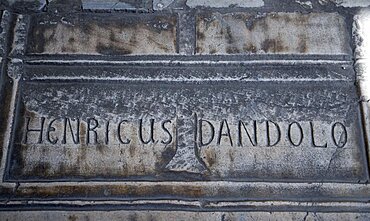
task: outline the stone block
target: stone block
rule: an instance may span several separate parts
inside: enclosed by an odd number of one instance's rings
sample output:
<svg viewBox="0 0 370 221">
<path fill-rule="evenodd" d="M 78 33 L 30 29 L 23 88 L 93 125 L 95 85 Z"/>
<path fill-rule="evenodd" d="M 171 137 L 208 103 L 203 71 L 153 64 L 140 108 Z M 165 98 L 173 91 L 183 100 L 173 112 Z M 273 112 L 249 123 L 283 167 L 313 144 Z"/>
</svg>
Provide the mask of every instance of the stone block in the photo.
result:
<svg viewBox="0 0 370 221">
<path fill-rule="evenodd" d="M 5 180 L 18 181 L 98 180 L 102 178 L 109 180 L 191 180 L 204 179 L 237 181 L 260 180 L 340 181 L 353 182 L 367 179 L 367 168 L 364 156 L 364 142 L 359 135 L 361 131 L 359 107 L 353 105 L 357 99 L 356 89 L 352 83 L 354 74 L 352 70 L 334 66 L 330 69 L 315 66 L 295 68 L 257 66 L 246 68 L 228 68 L 227 73 L 221 68 L 172 68 L 154 67 L 146 69 L 125 67 L 117 68 L 50 66 L 46 69 L 42 66 L 26 66 L 19 89 L 14 140 L 11 146 Z M 306 78 L 319 79 L 314 85 L 300 83 Z M 268 81 L 255 83 L 256 72 L 260 72 L 260 78 Z M 271 81 L 270 76 L 280 77 L 280 82 Z M 290 79 L 299 83 L 290 83 L 284 75 Z M 175 173 L 189 173 L 185 176 L 180 176 Z M 58 83 L 58 78 L 67 82 Z M 111 79 L 117 80 L 112 85 Z"/>
<path fill-rule="evenodd" d="M 98 55 L 133 55 L 156 54 L 175 54 L 177 50 L 176 47 L 176 26 L 177 20 L 175 16 L 167 15 L 142 14 L 136 15 L 102 14 L 89 15 L 85 14 L 78 14 L 70 16 L 60 14 L 55 16 L 49 15 L 41 16 L 37 15 L 32 18 L 31 27 L 28 38 L 28 54 L 75 54 Z"/>
<path fill-rule="evenodd" d="M 0 3 L 3 4 L 15 11 L 18 12 L 40 11 L 47 5 L 47 0 L 2 0 L 4 1 Z"/>
<path fill-rule="evenodd" d="M 143 2 L 140 0 L 123 0 L 125 1 L 119 0 L 82 0 L 82 7 L 83 9 L 98 10 L 136 10 L 143 9 Z"/>
<path fill-rule="evenodd" d="M 264 1 L 262 0 L 221 0 L 217 1 L 211 0 L 187 0 L 186 5 L 192 8 L 199 7 L 209 7 L 218 8 L 237 7 L 248 7 L 246 8 L 253 7 L 260 7 L 264 6 Z"/>
<path fill-rule="evenodd" d="M 277 12 L 277 13 L 258 14 L 241 13 L 237 12 L 224 14 L 216 12 L 210 13 L 199 14 L 197 18 L 197 32 L 196 50 L 197 54 L 304 54 L 351 55 L 350 40 L 350 35 L 346 28 L 345 18 L 336 13 L 312 13 L 306 14 Z"/>
</svg>

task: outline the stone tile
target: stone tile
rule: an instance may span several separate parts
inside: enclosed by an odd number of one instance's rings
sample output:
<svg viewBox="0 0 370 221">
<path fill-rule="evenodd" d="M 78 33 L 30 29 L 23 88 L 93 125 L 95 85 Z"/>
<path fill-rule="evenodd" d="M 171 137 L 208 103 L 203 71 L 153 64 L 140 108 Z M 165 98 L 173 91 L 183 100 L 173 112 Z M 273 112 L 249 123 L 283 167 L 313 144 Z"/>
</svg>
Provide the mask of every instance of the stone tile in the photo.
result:
<svg viewBox="0 0 370 221">
<path fill-rule="evenodd" d="M 180 179 L 245 180 L 294 180 L 325 181 L 341 180 L 350 182 L 367 179 L 367 171 L 363 154 L 364 149 L 359 120 L 359 107 L 353 105 L 358 100 L 356 89 L 353 85 L 353 70 L 339 67 L 325 70 L 318 66 L 297 68 L 292 74 L 297 82 L 303 77 L 302 83 L 293 83 L 283 76 L 293 71 L 286 68 L 254 66 L 249 69 L 229 68 L 227 75 L 216 75 L 224 72 L 222 68 L 134 68 L 124 67 L 118 68 L 80 67 L 76 69 L 65 67 L 44 69 L 31 66 L 25 68 L 24 80 L 20 86 L 18 121 L 15 139 L 11 151 L 6 179 L 19 181 L 24 180 L 95 180 L 99 178 L 129 180 L 175 180 Z M 256 84 L 253 73 L 262 70 L 261 77 L 268 79 L 268 75 L 275 76 L 282 75 L 281 82 L 266 81 Z M 318 74 L 333 81 L 319 81 L 312 85 L 304 83 L 304 79 L 312 75 L 321 79 Z M 186 177 L 176 176 L 172 172 L 185 172 L 190 174 Z M 62 84 L 55 81 L 58 77 L 71 82 Z M 76 79 L 90 79 L 95 82 L 80 82 Z M 121 83 L 112 84 L 108 79 L 115 79 Z M 102 77 L 100 73 L 110 74 L 112 78 Z"/>
<path fill-rule="evenodd" d="M 99 55 L 127 55 L 160 54 L 176 54 L 176 17 L 169 15 L 151 15 L 147 14 L 133 15 L 111 14 L 97 14 L 93 15 L 83 14 L 74 14 L 76 15 L 36 16 L 32 17 L 31 28 L 28 38 L 28 54 L 76 54 Z"/>
<path fill-rule="evenodd" d="M 79 221 L 88 220 L 93 221 L 116 220 L 140 220 L 144 221 L 157 220 L 202 220 L 206 221 L 225 220 L 233 221 L 242 220 L 252 220 L 289 221 L 299 221 L 303 220 L 312 221 L 317 221 L 324 220 L 328 221 L 345 220 L 351 220 L 366 221 L 370 219 L 370 213 L 337 213 L 331 212 L 327 213 L 301 212 L 196 212 L 174 211 L 109 211 L 57 211 L 26 211 L 22 212 L 16 211 L 12 212 L 1 212 L 0 216 L 3 220 L 14 221 L 27 219 L 29 221 L 49 220 L 60 221 L 70 220 Z"/>
<path fill-rule="evenodd" d="M 110 10 L 132 10 L 143 9 L 143 2 L 140 0 L 123 0 L 125 1 L 119 0 L 82 0 L 82 8 L 84 9 L 101 10 L 105 9 Z"/>
<path fill-rule="evenodd" d="M 217 1 L 211 0 L 187 0 L 186 4 L 190 7 L 192 8 L 197 7 L 210 7 L 219 8 L 236 7 L 260 7 L 264 6 L 264 1 L 262 0 L 221 0 Z"/>
<path fill-rule="evenodd" d="M 6 5 L 14 10 L 18 12 L 35 11 L 40 11 L 47 5 L 47 1 L 45 0 L 4 0 L 1 3 Z"/>
<path fill-rule="evenodd" d="M 365 7 L 370 6 L 370 2 L 367 0 L 331 0 L 334 2 L 339 6 L 348 7 Z"/>
<path fill-rule="evenodd" d="M 351 55 L 350 41 L 350 37 L 343 17 L 336 13 L 311 13 L 307 14 L 289 13 L 282 13 L 284 12 L 263 14 L 233 13 L 222 14 L 216 12 L 210 13 L 199 14 L 197 18 L 197 54 L 324 54 L 331 55 L 344 54 Z"/>
</svg>

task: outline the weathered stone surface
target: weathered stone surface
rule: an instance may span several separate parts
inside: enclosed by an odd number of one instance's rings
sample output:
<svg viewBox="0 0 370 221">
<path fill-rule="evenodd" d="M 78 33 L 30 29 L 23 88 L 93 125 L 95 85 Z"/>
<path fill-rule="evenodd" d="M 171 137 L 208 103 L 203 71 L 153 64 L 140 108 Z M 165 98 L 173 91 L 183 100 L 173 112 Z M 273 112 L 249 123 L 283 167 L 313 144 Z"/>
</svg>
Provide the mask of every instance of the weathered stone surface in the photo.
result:
<svg viewBox="0 0 370 221">
<path fill-rule="evenodd" d="M 260 7 L 264 6 L 264 1 L 262 0 L 220 0 L 216 1 L 212 0 L 187 0 L 186 4 L 190 7 L 196 7 L 200 6 L 207 7 L 213 7 L 217 8 L 226 7 Z"/>
<path fill-rule="evenodd" d="M 84 179 L 95 180 L 102 177 L 109 179 L 128 179 L 165 180 L 188 179 L 194 174 L 193 179 L 232 180 L 334 180 L 355 181 L 367 179 L 363 140 L 357 138 L 361 132 L 356 92 L 348 77 L 352 71 L 339 68 L 333 73 L 319 67 L 310 67 L 309 73 L 303 67 L 290 77 L 299 81 L 302 76 L 317 76 L 315 72 L 344 83 L 316 82 L 314 86 L 301 83 L 269 82 L 255 84 L 252 73 L 261 70 L 263 78 L 268 78 L 268 72 L 273 76 L 290 73 L 290 69 L 262 66 L 251 69 L 229 68 L 226 74 L 222 68 L 154 68 L 146 69 L 128 68 L 122 69 L 76 68 L 59 67 L 54 69 L 30 66 L 25 69 L 25 81 L 20 84 L 19 110 L 14 143 L 11 147 L 10 162 L 6 176 L 6 180 L 33 180 Z M 78 82 L 77 79 L 92 79 L 95 83 Z M 174 175 L 174 172 L 188 172 L 186 177 Z M 61 84 L 54 80 L 59 78 L 71 81 Z M 112 84 L 104 80 L 116 79 L 120 84 Z M 218 74 L 229 80 L 217 79 Z M 200 80 L 193 84 L 195 75 Z M 103 71 L 109 76 L 101 77 Z M 160 82 L 153 85 L 153 79 Z"/>
<path fill-rule="evenodd" d="M 304 220 L 311 221 L 318 221 L 323 220 L 327 221 L 348 220 L 366 221 L 370 219 L 370 213 L 326 213 L 304 212 L 205 212 L 201 213 L 197 212 L 169 211 L 112 211 L 108 212 L 96 211 L 85 211 L 81 212 L 77 211 L 73 212 L 57 211 L 43 211 L 45 212 L 36 211 L 20 212 L 16 211 L 14 212 L 5 212 L 0 213 L 0 218 L 9 221 L 15 221 L 27 219 L 29 221 L 49 220 L 60 221 L 70 220 L 76 221 L 91 220 L 89 221 L 118 220 L 140 220 L 144 221 L 159 220 L 194 220 L 217 221 L 229 220 L 227 221 L 251 220 L 288 221 L 300 221 Z"/>
<path fill-rule="evenodd" d="M 112 1 L 84 0 L 82 9 L 80 0 L 52 0 L 40 12 L 1 5 L 0 38 L 0 192 L 0 212 L 0 219 L 59 220 L 109 219 L 140 220 L 192 219 L 197 220 L 241 220 L 245 219 L 308 220 L 368 219 L 370 197 L 368 151 L 370 112 L 368 91 L 367 12 L 352 18 L 360 9 L 342 7 L 333 0 L 257 1 L 200 1 L 172 0 Z M 272 213 L 246 211 L 313 211 Z M 351 21 L 355 21 L 351 40 Z"/>
<path fill-rule="evenodd" d="M 153 0 L 153 9 L 156 10 L 162 10 L 166 8 L 170 5 L 176 1 L 172 0 Z"/>
<path fill-rule="evenodd" d="M 101 55 L 127 55 L 150 54 L 176 54 L 176 17 L 169 15 L 128 15 L 122 16 L 118 14 L 98 14 L 90 16 L 87 14 L 79 14 L 70 16 L 62 15 L 51 16 L 47 15 L 43 16 L 33 16 L 31 23 L 31 28 L 28 41 L 28 54 L 78 54 Z"/>
<path fill-rule="evenodd" d="M 370 2 L 367 0 L 330 0 L 336 3 L 337 5 L 345 7 L 365 7 L 370 6 Z"/>
<path fill-rule="evenodd" d="M 349 42 L 349 34 L 346 29 L 346 25 L 343 17 L 335 13 L 312 13 L 308 14 L 288 13 L 271 13 L 265 14 L 231 13 L 223 14 L 216 12 L 210 13 L 199 14 L 197 18 L 197 40 L 196 45 L 198 54 L 351 54 Z"/>
<path fill-rule="evenodd" d="M 43 9 L 46 6 L 47 2 L 46 0 L 3 0 L 0 4 L 3 4 L 10 8 L 11 8 L 16 11 L 22 12 L 27 11 L 39 11 Z"/>
<path fill-rule="evenodd" d="M 128 10 L 132 10 L 143 9 L 143 1 L 139 0 L 90 0 L 82 0 L 82 8 L 85 9 L 102 9 L 117 10 L 121 9 Z"/>
</svg>

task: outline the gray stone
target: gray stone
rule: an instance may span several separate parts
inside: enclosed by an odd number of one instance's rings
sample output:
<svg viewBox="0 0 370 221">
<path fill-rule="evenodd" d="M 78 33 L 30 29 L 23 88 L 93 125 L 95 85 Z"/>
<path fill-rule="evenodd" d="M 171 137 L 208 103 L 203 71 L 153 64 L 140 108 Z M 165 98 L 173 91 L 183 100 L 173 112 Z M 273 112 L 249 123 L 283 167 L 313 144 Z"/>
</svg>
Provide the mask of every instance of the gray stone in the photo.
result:
<svg viewBox="0 0 370 221">
<path fill-rule="evenodd" d="M 366 221 L 370 219 L 370 213 L 333 213 L 297 212 L 197 212 L 175 211 L 106 211 L 76 211 L 72 212 L 60 211 L 30 211 L 24 212 L 14 211 L 12 212 L 4 212 L 0 213 L 0 217 L 2 220 L 15 221 L 27 219 L 29 221 L 49 220 L 58 221 L 72 220 L 77 221 L 88 220 L 92 221 L 115 220 L 140 220 L 144 221 L 157 220 L 194 220 L 215 221 L 230 220 L 228 221 L 247 220 L 258 220 L 281 221 L 300 221 L 304 220 L 311 221 L 318 221 L 323 220 L 327 221 L 348 220 Z"/>
<path fill-rule="evenodd" d="M 370 6 L 370 2 L 367 0 L 331 0 L 334 1 L 338 6 L 349 7 L 365 7 Z"/>
<path fill-rule="evenodd" d="M 361 131 L 358 106 L 353 105 L 357 100 L 355 87 L 351 84 L 353 73 L 350 69 L 344 70 L 340 67 L 328 71 L 311 65 L 308 72 L 304 66 L 297 69 L 289 75 L 299 82 L 303 76 L 314 76 L 319 73 L 330 82 L 318 81 L 314 85 L 292 84 L 283 77 L 279 83 L 270 80 L 267 75 L 276 76 L 283 75 L 293 71 L 284 68 L 255 66 L 251 68 L 229 68 L 226 74 L 222 68 L 154 68 L 139 70 L 127 67 L 116 69 L 84 68 L 72 69 L 65 66 L 45 69 L 37 66 L 25 68 L 24 81 L 19 86 L 22 92 L 19 96 L 20 102 L 15 135 L 5 179 L 10 181 L 31 180 L 95 180 L 99 178 L 130 180 L 183 180 L 192 179 L 235 180 L 299 180 L 322 181 L 338 180 L 355 182 L 367 179 L 367 170 L 364 157 L 364 141 L 357 136 Z M 265 78 L 269 80 L 256 84 L 252 72 L 262 71 L 260 80 Z M 94 84 L 79 82 L 72 79 L 94 79 Z M 111 78 L 125 81 L 118 84 L 107 83 Z M 58 78 L 72 81 L 62 84 L 55 82 Z M 175 172 L 190 173 L 184 177 L 172 174 Z M 112 76 L 101 77 L 103 72 Z M 199 79 L 194 83 L 193 76 Z M 332 83 L 338 80 L 344 83 Z M 153 79 L 159 83 L 153 84 Z"/>
<path fill-rule="evenodd" d="M 143 9 L 143 4 L 141 0 L 82 0 L 82 8 L 85 9 L 101 10 L 105 9 L 112 10 L 132 10 Z"/>
<path fill-rule="evenodd" d="M 197 40 L 196 45 L 198 54 L 343 54 L 351 54 L 349 42 L 349 34 L 346 29 L 345 19 L 337 13 L 312 13 L 308 14 L 288 13 L 271 13 L 265 14 L 231 13 L 223 14 L 215 12 L 213 13 L 199 14 L 197 18 Z"/>
<path fill-rule="evenodd" d="M 363 119 L 365 131 L 364 135 L 367 142 L 370 146 L 370 85 L 370 27 L 370 9 L 362 9 L 354 17 L 353 30 L 353 34 L 355 42 L 355 66 L 357 77 L 357 83 L 360 93 L 361 98 L 360 101 L 361 106 L 363 115 Z"/>
<path fill-rule="evenodd" d="M 217 8 L 230 7 L 260 7 L 264 6 L 264 1 L 262 0 L 221 0 L 217 1 L 211 0 L 187 0 L 186 4 L 190 7 L 194 8 L 195 7 L 213 7 Z"/>
<path fill-rule="evenodd" d="M 174 2 L 174 0 L 153 0 L 153 9 L 156 10 L 162 10 L 168 7 L 170 4 Z"/>
<path fill-rule="evenodd" d="M 4 1 L 0 3 L 3 4 L 4 4 L 16 11 L 18 12 L 33 11 L 40 11 L 47 5 L 47 1 L 45 0 L 2 0 Z"/>
<path fill-rule="evenodd" d="M 263 1 L 234 1 L 152 1 L 84 1 L 84 13 L 79 0 L 53 0 L 39 13 L 8 7 L 1 15 L 0 28 L 0 220 L 275 220 L 368 220 L 370 211 L 369 160 L 370 115 L 369 100 L 368 12 L 359 8 L 349 9 L 327 0 Z M 155 3 L 163 3 L 163 8 L 156 8 Z M 352 20 L 354 25 L 350 34 Z"/>
<path fill-rule="evenodd" d="M 31 28 L 28 41 L 29 42 L 27 52 L 30 54 L 78 54 L 101 55 L 127 55 L 150 54 L 176 54 L 176 17 L 169 15 L 153 15 L 141 14 L 143 15 L 97 14 L 91 17 L 84 14 L 80 14 L 69 16 L 60 14 L 55 16 L 33 16 L 31 23 Z"/>
</svg>

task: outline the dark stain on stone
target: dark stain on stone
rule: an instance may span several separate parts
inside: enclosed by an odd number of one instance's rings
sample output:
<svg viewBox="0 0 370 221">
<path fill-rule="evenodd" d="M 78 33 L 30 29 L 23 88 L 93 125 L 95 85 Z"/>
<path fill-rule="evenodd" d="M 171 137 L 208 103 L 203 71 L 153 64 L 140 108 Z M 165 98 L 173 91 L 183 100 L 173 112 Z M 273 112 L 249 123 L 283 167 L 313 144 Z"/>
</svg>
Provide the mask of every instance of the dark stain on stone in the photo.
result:
<svg viewBox="0 0 370 221">
<path fill-rule="evenodd" d="M 177 147 L 176 149 L 174 142 L 173 144 L 167 145 L 163 151 L 161 152 L 161 156 L 160 161 L 156 162 L 156 164 L 155 166 L 158 171 L 162 171 L 164 170 L 166 165 L 172 160 L 175 155 L 176 151 Z"/>
<path fill-rule="evenodd" d="M 197 46 L 195 50 L 196 50 L 196 53 L 200 54 L 198 53 L 203 53 L 204 52 L 203 47 L 199 46 Z"/>
<path fill-rule="evenodd" d="M 132 51 L 126 48 L 119 47 L 112 45 L 105 45 L 99 42 L 96 48 L 97 52 L 104 55 L 115 54 L 120 54 L 124 55 L 127 54 L 131 54 L 132 52 Z"/>
<path fill-rule="evenodd" d="M 116 38 L 114 32 L 115 31 L 110 30 L 109 39 L 111 42 L 119 42 Z"/>
<path fill-rule="evenodd" d="M 134 157 L 135 155 L 135 148 L 136 150 L 135 145 L 130 145 L 129 147 L 129 151 L 130 157 Z"/>
<path fill-rule="evenodd" d="M 232 27 L 228 26 L 226 28 L 226 34 L 225 36 L 228 44 L 232 44 L 236 41 L 235 40 L 232 34 L 231 28 Z"/>
<path fill-rule="evenodd" d="M 47 170 L 50 170 L 50 164 L 46 162 L 40 162 L 34 167 L 33 167 L 32 171 L 28 173 L 33 175 L 35 176 L 39 176 L 46 177 L 49 175 L 49 171 Z"/>
<path fill-rule="evenodd" d="M 254 19 L 248 19 L 245 23 L 247 29 L 251 31 L 252 30 L 254 29 L 254 23 L 255 25 Z"/>
<path fill-rule="evenodd" d="M 205 37 L 204 33 L 198 30 L 197 29 L 196 35 L 197 33 L 197 40 L 204 40 L 205 38 Z"/>
<path fill-rule="evenodd" d="M 210 168 L 211 167 L 215 164 L 213 163 L 216 163 L 216 153 L 213 151 L 215 150 L 207 149 L 205 151 L 205 160 Z"/>
<path fill-rule="evenodd" d="M 244 44 L 243 47 L 244 52 L 248 52 L 255 53 L 257 52 L 257 48 L 251 43 L 247 43 L 249 44 Z"/>
<path fill-rule="evenodd" d="M 229 46 L 226 48 L 226 52 L 229 54 L 235 54 L 240 53 L 240 51 L 237 47 L 233 46 Z"/>
<path fill-rule="evenodd" d="M 74 37 L 70 37 L 68 40 L 68 43 L 73 44 L 75 42 L 75 38 Z"/>
<path fill-rule="evenodd" d="M 298 47 L 299 48 L 297 48 L 299 52 L 304 53 L 306 53 L 308 49 L 307 46 L 307 40 L 305 36 L 299 36 Z"/>
<path fill-rule="evenodd" d="M 71 215 L 69 216 L 68 217 L 68 221 L 77 221 L 77 219 L 78 219 L 76 215 Z"/>
<path fill-rule="evenodd" d="M 102 144 L 98 143 L 96 146 L 96 148 L 99 152 L 100 154 L 104 154 L 104 151 L 106 148 L 107 147 Z"/>
<path fill-rule="evenodd" d="M 166 47 L 167 46 L 158 42 L 150 36 L 147 36 L 148 40 L 153 43 L 160 49 L 165 52 L 170 52 L 170 49 Z"/>
<path fill-rule="evenodd" d="M 213 48 L 211 49 L 210 50 L 210 54 L 214 54 L 218 51 L 217 50 Z"/>
<path fill-rule="evenodd" d="M 280 52 L 284 51 L 285 47 L 283 45 L 282 41 L 278 39 L 266 39 L 262 44 L 262 49 L 266 52 Z"/>
</svg>

